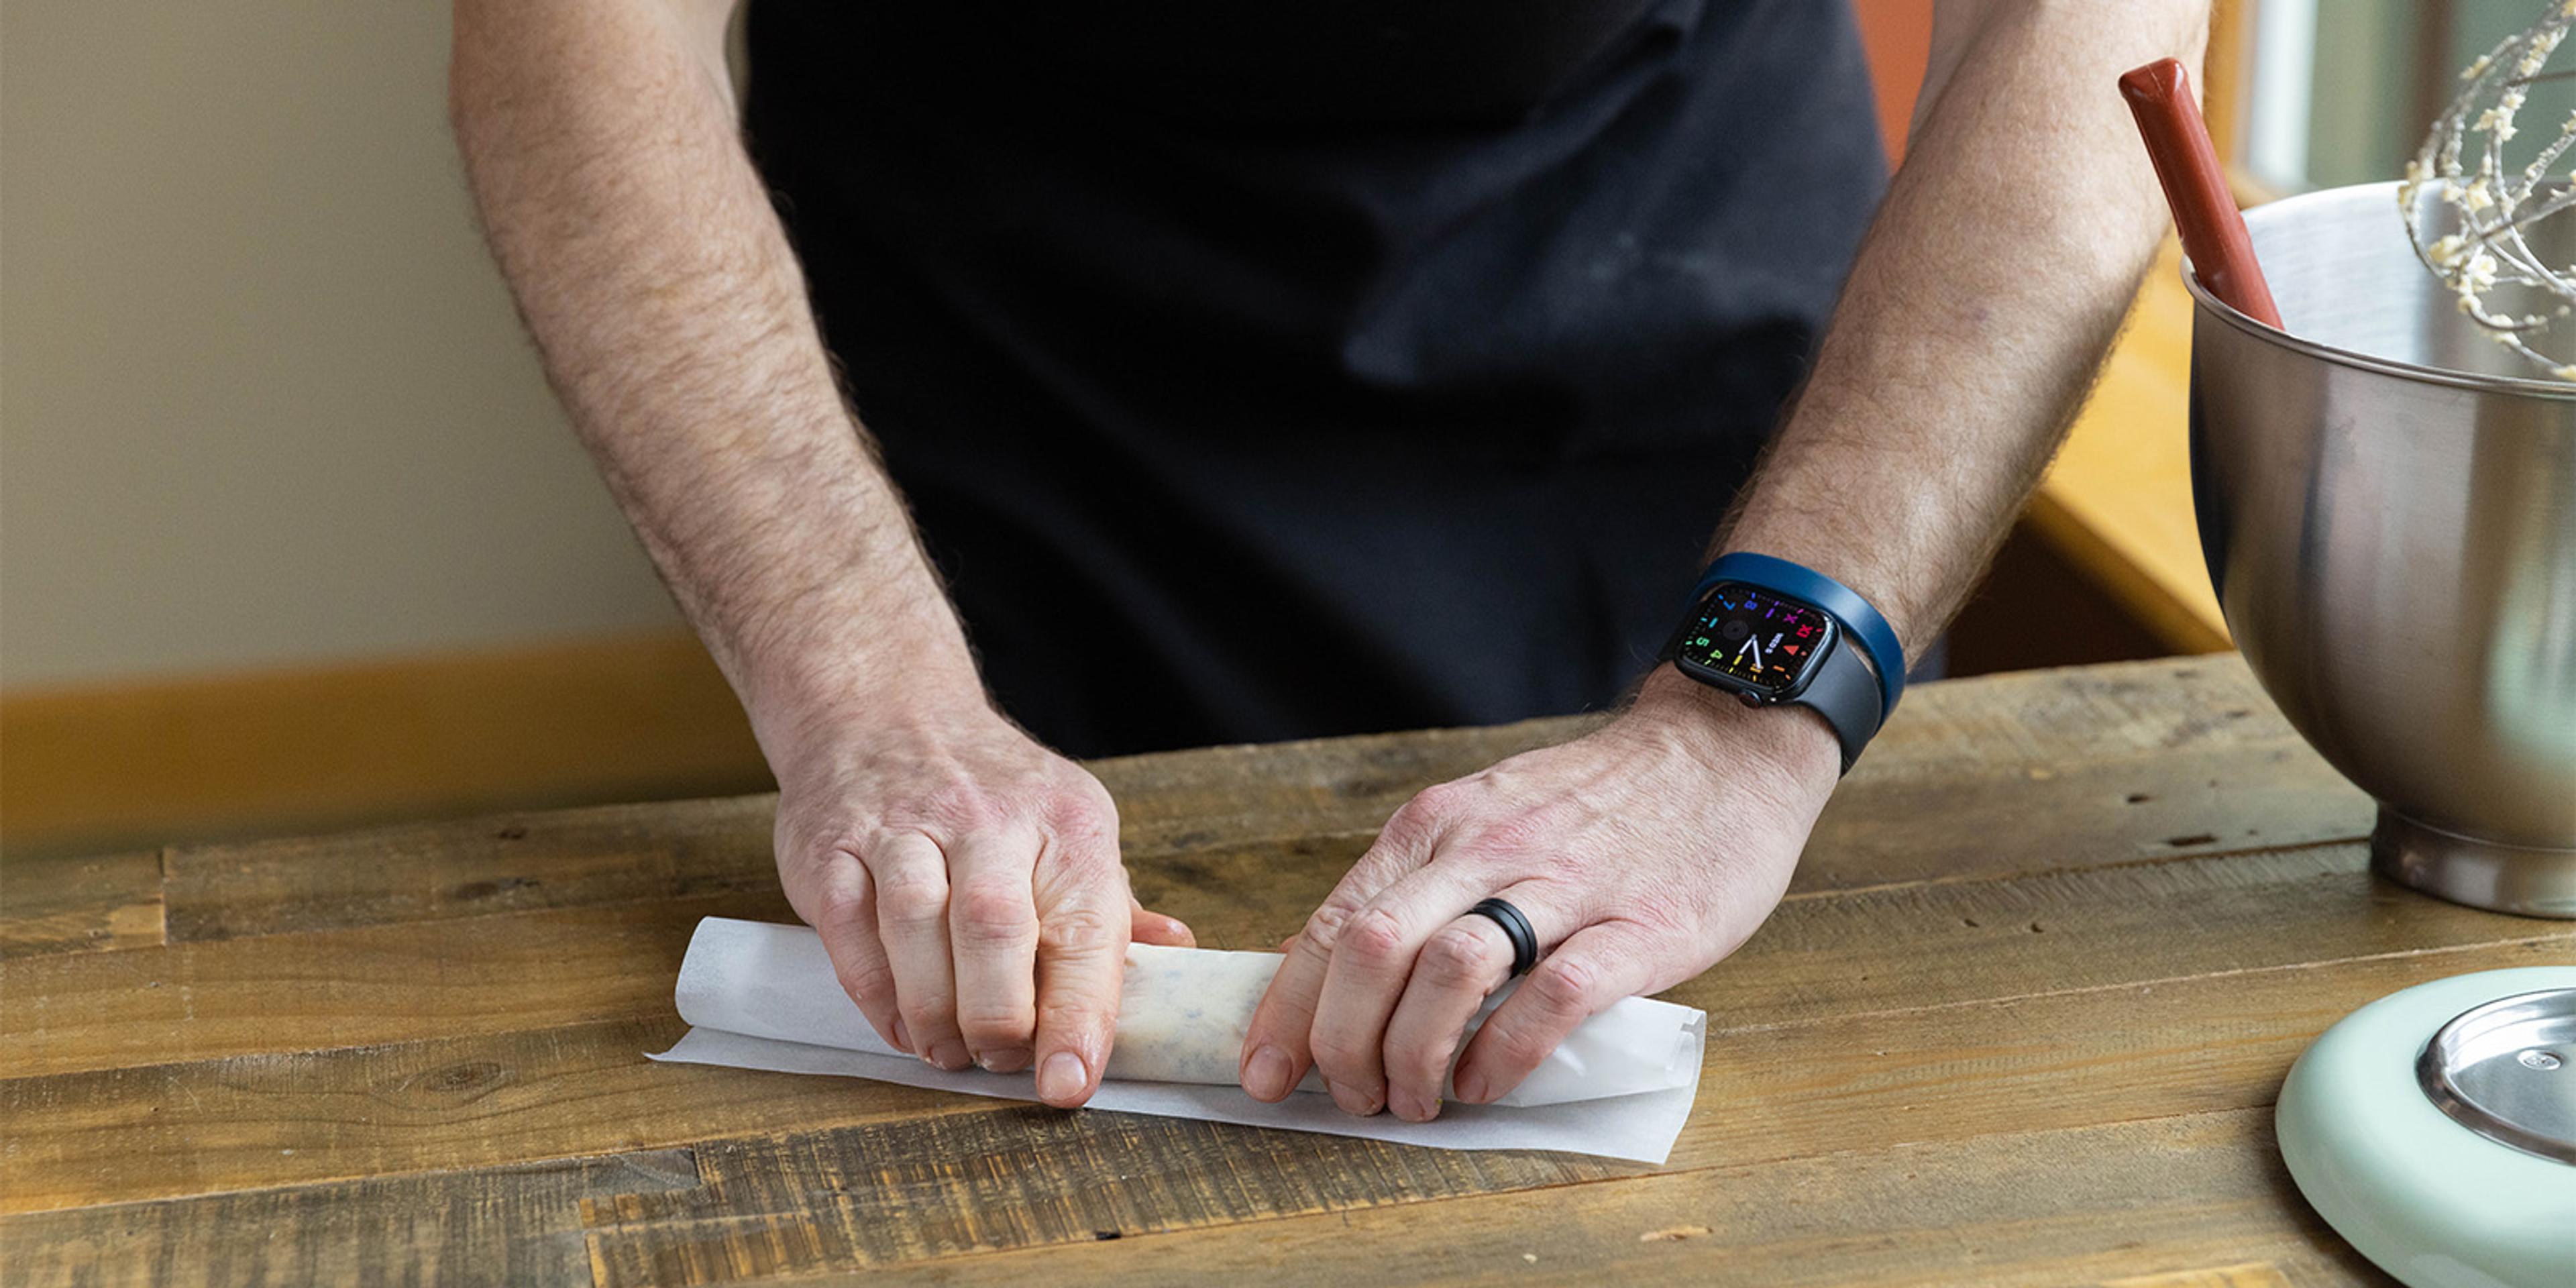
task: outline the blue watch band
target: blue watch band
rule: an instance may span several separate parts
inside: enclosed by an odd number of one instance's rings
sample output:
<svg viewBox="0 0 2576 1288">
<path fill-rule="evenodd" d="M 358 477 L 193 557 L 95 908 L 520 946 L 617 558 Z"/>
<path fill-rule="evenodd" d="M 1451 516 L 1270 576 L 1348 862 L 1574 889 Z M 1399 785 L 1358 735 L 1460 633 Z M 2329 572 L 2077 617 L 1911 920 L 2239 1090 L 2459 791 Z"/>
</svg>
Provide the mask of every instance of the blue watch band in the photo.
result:
<svg viewBox="0 0 2576 1288">
<path fill-rule="evenodd" d="M 1903 690 L 1906 667 L 1902 647 L 1890 623 L 1863 597 L 1837 581 L 1794 562 L 1752 552 L 1735 552 L 1723 555 L 1707 567 L 1693 591 L 1691 601 L 1695 605 L 1716 583 L 1729 581 L 1754 585 L 1812 605 L 1836 619 L 1845 629 L 1845 636 L 1867 656 L 1876 675 L 1881 697 L 1881 721 L 1892 713 Z"/>
</svg>

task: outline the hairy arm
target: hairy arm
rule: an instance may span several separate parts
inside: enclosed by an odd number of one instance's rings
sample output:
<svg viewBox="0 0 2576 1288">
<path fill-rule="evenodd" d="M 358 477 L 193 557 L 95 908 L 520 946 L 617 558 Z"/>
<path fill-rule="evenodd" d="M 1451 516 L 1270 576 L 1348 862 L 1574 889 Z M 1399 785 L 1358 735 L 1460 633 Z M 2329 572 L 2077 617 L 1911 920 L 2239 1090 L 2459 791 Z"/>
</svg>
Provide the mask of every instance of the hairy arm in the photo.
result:
<svg viewBox="0 0 2576 1288">
<path fill-rule="evenodd" d="M 1087 1099 L 1108 1059 L 1129 933 L 1187 943 L 1187 929 L 1134 907 L 1118 857 L 1115 807 L 1095 778 L 1031 740 L 988 705 L 957 620 L 864 431 L 840 397 L 792 249 L 739 138 L 722 53 L 731 0 L 457 0 L 451 91 L 453 119 L 488 236 L 558 393 L 621 507 L 744 703 L 781 789 L 775 842 L 782 884 L 794 909 L 818 930 L 846 989 L 886 1040 L 944 1068 L 1037 1069 L 1040 1095 L 1061 1106 Z"/>
<path fill-rule="evenodd" d="M 1971 589 L 2079 404 L 2165 223 L 2153 177 L 2114 82 L 2121 71 L 2169 54 L 2197 63 L 2208 7 L 2199 0 L 1944 0 L 1910 152 L 1859 256 L 1807 386 L 1717 543 L 1798 561 L 1836 578 L 1875 602 L 1913 651 L 1936 636 Z M 1487 1102 L 1514 1087 L 1585 1018 L 1625 996 L 1662 990 L 1698 974 L 1740 946 L 1775 906 L 1838 773 L 1836 742 L 1819 716 L 1799 707 L 1748 710 L 1664 666 L 1649 676 L 1633 706 L 1601 731 L 1427 790 L 1400 811 L 1298 935 L 1247 1036 L 1242 1082 L 1256 1098 L 1280 1099 L 1312 1065 L 1345 1110 L 1426 1119 L 1439 1112 L 1446 1073 L 1461 1100 Z M 1458 913 L 1485 896 L 1504 897 L 1528 917 L 1546 956 L 1459 1053 L 1465 1024 L 1509 970 L 1512 948 L 1493 921 Z"/>
<path fill-rule="evenodd" d="M 2206 0 L 1946 0 L 1937 8 L 1933 58 L 1906 159 L 1854 268 L 1808 384 L 1718 543 L 1720 549 L 1754 549 L 1805 563 L 1857 589 L 1885 612 L 1912 653 L 1936 637 L 1973 588 L 2072 420 L 2168 221 L 2150 167 L 2114 81 L 2121 71 L 2169 55 L 2197 66 L 2206 36 Z"/>
<path fill-rule="evenodd" d="M 458 1 L 452 83 L 453 118 L 490 241 L 574 425 L 674 593 L 741 695 L 774 757 L 852 703 L 911 704 L 980 693 L 962 635 L 897 497 L 837 389 L 794 256 L 739 138 L 721 50 L 731 0 Z"/>
</svg>

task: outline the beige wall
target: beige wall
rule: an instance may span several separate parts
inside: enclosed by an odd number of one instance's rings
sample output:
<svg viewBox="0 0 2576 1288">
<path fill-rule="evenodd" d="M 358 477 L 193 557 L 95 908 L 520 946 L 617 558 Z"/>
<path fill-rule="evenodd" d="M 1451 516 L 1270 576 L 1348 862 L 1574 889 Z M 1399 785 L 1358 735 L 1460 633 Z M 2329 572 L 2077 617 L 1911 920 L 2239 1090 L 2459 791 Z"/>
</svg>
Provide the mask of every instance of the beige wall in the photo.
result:
<svg viewBox="0 0 2576 1288">
<path fill-rule="evenodd" d="M 677 618 L 554 408 L 472 224 L 442 106 L 448 17 L 439 0 L 10 0 L 0 26 L 0 683 L 12 687 L 431 651 L 671 624 Z"/>
</svg>

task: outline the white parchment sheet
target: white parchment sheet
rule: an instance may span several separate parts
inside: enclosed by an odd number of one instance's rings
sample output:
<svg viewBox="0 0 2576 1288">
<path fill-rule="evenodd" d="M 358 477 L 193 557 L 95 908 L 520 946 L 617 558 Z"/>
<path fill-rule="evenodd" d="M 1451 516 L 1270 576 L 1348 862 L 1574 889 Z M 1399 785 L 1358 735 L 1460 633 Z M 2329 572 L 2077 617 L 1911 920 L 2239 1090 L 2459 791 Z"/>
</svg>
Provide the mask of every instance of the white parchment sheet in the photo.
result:
<svg viewBox="0 0 2576 1288">
<path fill-rule="evenodd" d="M 1625 999 L 1579 1027 L 1554 1056 L 1503 1102 L 1482 1106 L 1447 1103 L 1433 1123 L 1413 1124 L 1384 1114 L 1362 1119 L 1341 1112 L 1313 1079 L 1278 1105 L 1256 1102 L 1235 1082 L 1241 1043 L 1250 1015 L 1282 958 L 1277 954 L 1134 945 L 1130 954 L 1117 1041 L 1093 1108 L 1364 1137 L 1451 1149 L 1537 1148 L 1660 1164 L 1666 1160 L 1695 1100 L 1706 1027 L 1704 1011 L 1644 998 Z M 880 1039 L 839 985 L 817 934 L 805 927 L 707 917 L 697 926 L 675 989 L 678 1014 L 694 1028 L 655 1060 L 852 1077 L 1010 1099 L 1036 1100 L 1033 1073 L 947 1072 L 894 1050 Z"/>
</svg>

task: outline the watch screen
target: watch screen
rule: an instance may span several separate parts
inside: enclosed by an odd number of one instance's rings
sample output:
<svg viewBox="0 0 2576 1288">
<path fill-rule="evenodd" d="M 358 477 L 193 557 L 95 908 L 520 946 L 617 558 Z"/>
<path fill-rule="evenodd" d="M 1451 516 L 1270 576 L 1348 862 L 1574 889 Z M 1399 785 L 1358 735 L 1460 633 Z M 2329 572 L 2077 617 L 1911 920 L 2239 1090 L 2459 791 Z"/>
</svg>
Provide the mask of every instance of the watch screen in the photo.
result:
<svg viewBox="0 0 2576 1288">
<path fill-rule="evenodd" d="M 1720 674 L 1774 695 L 1785 695 L 1796 689 L 1830 639 L 1832 620 L 1815 609 L 1742 584 L 1722 583 L 1710 592 L 1680 639 L 1676 658 L 1705 671 Z"/>
</svg>

